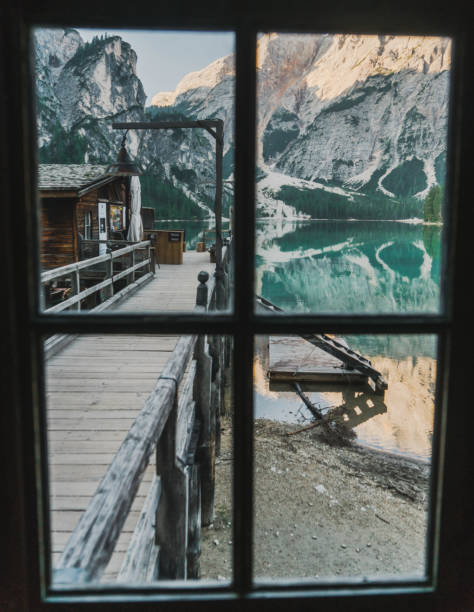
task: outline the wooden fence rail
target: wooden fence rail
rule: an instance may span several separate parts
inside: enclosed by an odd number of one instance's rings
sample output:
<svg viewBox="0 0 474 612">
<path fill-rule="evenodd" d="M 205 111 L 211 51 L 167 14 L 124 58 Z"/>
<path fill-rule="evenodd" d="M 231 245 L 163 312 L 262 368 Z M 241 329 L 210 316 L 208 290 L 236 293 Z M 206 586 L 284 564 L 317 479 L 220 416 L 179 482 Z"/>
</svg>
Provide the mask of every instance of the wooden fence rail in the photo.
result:
<svg viewBox="0 0 474 612">
<path fill-rule="evenodd" d="M 114 284 L 121 280 L 125 281 L 121 291 L 129 285 L 136 281 L 136 275 L 139 270 L 142 274 L 139 280 L 143 282 L 153 276 L 155 268 L 155 256 L 150 241 L 141 241 L 116 250 L 112 250 L 108 253 L 42 272 L 41 276 L 42 294 L 45 301 L 48 288 L 53 282 L 57 283 L 61 281 L 66 285 L 65 279 L 69 279 L 67 290 L 72 295 L 52 306 L 46 307 L 44 311 L 48 313 L 59 312 L 72 307 L 77 310 L 81 310 L 81 302 L 92 295 L 101 292 L 102 303 L 113 298 L 115 294 Z M 114 271 L 114 262 L 120 261 L 122 265 L 121 271 Z M 81 290 L 81 286 L 88 278 L 93 284 Z M 142 254 L 142 260 L 135 263 L 138 252 Z M 131 259 L 131 262 L 123 262 L 124 258 Z M 103 279 L 96 282 L 98 276 Z"/>
<path fill-rule="evenodd" d="M 225 368 L 230 366 L 225 356 L 230 354 L 230 337 L 181 336 L 155 387 L 129 431 L 71 536 L 54 571 L 54 584 L 98 582 L 109 562 L 152 453 L 156 450 L 156 472 L 117 580 L 138 583 L 161 579 L 195 579 L 200 577 L 200 554 L 201 526 L 210 524 L 214 517 L 215 458 L 218 438 L 219 418 L 223 408 Z M 213 309 L 216 303 L 217 283 L 205 272 L 200 272 L 195 311 L 201 312 Z M 228 283 L 230 248 L 223 251 L 224 275 L 220 282 Z"/>
</svg>

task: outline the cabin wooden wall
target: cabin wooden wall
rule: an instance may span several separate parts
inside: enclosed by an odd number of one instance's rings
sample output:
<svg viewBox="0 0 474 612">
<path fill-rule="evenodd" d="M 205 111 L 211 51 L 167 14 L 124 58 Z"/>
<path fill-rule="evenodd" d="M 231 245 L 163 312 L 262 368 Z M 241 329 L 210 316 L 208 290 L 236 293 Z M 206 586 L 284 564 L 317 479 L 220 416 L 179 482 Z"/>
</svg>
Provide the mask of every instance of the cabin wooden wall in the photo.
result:
<svg viewBox="0 0 474 612">
<path fill-rule="evenodd" d="M 74 216 L 75 199 L 61 199 L 42 199 L 41 220 L 42 227 L 41 238 L 41 248 L 40 259 L 42 269 L 49 269 L 69 264 L 76 261 L 76 252 L 77 248 L 74 237 Z"/>
<path fill-rule="evenodd" d="M 84 224 L 86 212 L 92 212 L 92 240 L 98 240 L 99 236 L 98 231 L 98 196 L 97 191 L 92 191 L 82 196 L 76 206 L 76 222 L 77 232 L 81 234 L 84 239 L 85 235 Z"/>
<path fill-rule="evenodd" d="M 79 234 L 85 236 L 84 225 L 86 211 L 92 213 L 92 240 L 99 240 L 98 200 L 109 201 L 112 195 L 114 202 L 126 204 L 126 189 L 121 179 L 109 185 L 91 191 L 78 198 L 41 198 L 42 209 L 41 214 L 42 231 L 41 240 L 41 269 L 49 269 L 69 264 L 79 260 Z M 108 235 L 110 232 L 109 217 L 106 224 Z"/>
</svg>

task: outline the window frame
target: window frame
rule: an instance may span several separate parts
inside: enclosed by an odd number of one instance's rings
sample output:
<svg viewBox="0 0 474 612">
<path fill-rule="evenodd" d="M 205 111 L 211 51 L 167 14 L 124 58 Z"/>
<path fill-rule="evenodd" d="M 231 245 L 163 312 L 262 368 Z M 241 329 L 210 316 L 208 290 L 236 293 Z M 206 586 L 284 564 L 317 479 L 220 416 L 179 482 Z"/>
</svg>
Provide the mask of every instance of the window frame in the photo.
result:
<svg viewBox="0 0 474 612">
<path fill-rule="evenodd" d="M 91 240 L 92 238 L 92 231 L 93 227 L 92 222 L 92 212 L 90 211 L 86 211 L 84 215 L 84 239 L 87 240 Z"/>
<path fill-rule="evenodd" d="M 255 48 L 258 31 L 308 31 L 308 22 L 319 25 L 311 30 L 375 33 L 386 29 L 387 5 L 375 10 L 369 1 L 341 15 L 335 7 L 296 5 L 290 19 L 284 2 L 273 4 L 270 18 L 265 12 L 265 1 L 246 13 L 244 8 L 227 8 L 212 0 L 198 11 L 190 5 L 184 19 L 179 7 L 155 7 L 152 20 L 156 26 L 236 30 L 236 201 L 240 210 L 235 221 L 235 306 L 233 314 L 218 315 L 211 318 L 120 315 L 68 315 L 57 317 L 39 314 L 38 294 L 37 227 L 35 223 L 36 190 L 32 177 L 36 168 L 33 112 L 25 105 L 32 92 L 28 76 L 28 30 L 31 25 L 72 23 L 99 26 L 105 20 L 87 0 L 72 11 L 47 0 L 40 8 L 27 2 L 21 7 L 9 6 L 4 15 L 2 50 L 18 54 L 15 60 L 3 53 L 0 84 L 13 92 L 10 100 L 0 99 L 2 129 L 7 138 L 0 148 L 7 200 L 21 205 L 6 207 L 6 227 L 26 227 L 27 248 L 10 234 L 1 247 L 11 294 L 6 306 L 6 346 L 12 356 L 6 396 L 15 408 L 6 415 L 4 451 L 14 459 L 8 473 L 6 490 L 17 494 L 8 496 L 12 532 L 7 531 L 13 553 L 6 576 L 12 578 L 8 592 L 21 604 L 11 609 L 69 609 L 70 604 L 103 609 L 155 609 L 156 601 L 166 601 L 171 609 L 228 609 L 238 607 L 284 609 L 295 597 L 303 609 L 321 603 L 325 609 L 365 607 L 399 609 L 398 597 L 420 609 L 443 609 L 443 603 L 464 600 L 470 582 L 467 564 L 472 555 L 461 529 L 468 527 L 469 509 L 462 490 L 469 484 L 466 467 L 470 462 L 466 406 L 469 374 L 465 337 L 471 317 L 463 286 L 470 254 L 466 207 L 461 208 L 461 194 L 469 185 L 471 160 L 468 109 L 473 87 L 468 77 L 474 48 L 464 32 L 463 14 L 455 16 L 456 2 L 447 13 L 428 16 L 420 4 L 401 12 L 399 1 L 388 10 L 395 34 L 410 31 L 451 35 L 455 41 L 451 101 L 449 179 L 452 223 L 448 223 L 444 267 L 453 271 L 445 277 L 446 309 L 438 315 L 303 316 L 290 315 L 273 319 L 253 313 L 254 226 L 252 222 L 255 178 L 255 107 L 247 101 L 256 99 Z M 45 475 L 45 422 L 41 335 L 53 332 L 111 332 L 144 331 L 235 333 L 239 325 L 245 332 L 235 335 L 234 400 L 242 408 L 235 420 L 235 464 L 240 466 L 234 479 L 234 543 L 244 527 L 252 524 L 252 493 L 248 478 L 252 473 L 252 368 L 254 335 L 291 329 L 293 334 L 304 330 L 361 333 L 391 332 L 398 333 L 436 333 L 440 339 L 439 350 L 436 447 L 432 479 L 432 499 L 438 502 L 430 520 L 433 539 L 432 559 L 439 562 L 430 584 L 419 586 L 405 581 L 329 589 L 324 586 L 308 590 L 286 584 L 272 588 L 262 587 L 251 593 L 251 537 L 242 547 L 234 547 L 235 582 L 232 589 L 197 589 L 202 594 L 180 592 L 177 599 L 165 593 L 154 595 L 147 589 L 138 590 L 126 601 L 124 589 L 117 588 L 109 596 L 89 588 L 88 603 L 78 593 L 48 595 L 43 581 L 48 572 L 43 563 L 48 519 L 45 480 L 38 479 L 38 464 Z M 121 19 L 129 27 L 144 25 L 136 15 L 127 14 L 127 4 L 120 0 L 103 7 L 105 14 L 117 15 L 117 5 L 125 11 Z M 460 408 L 459 417 L 447 419 L 447 403 Z M 42 516 L 41 527 L 30 517 Z M 22 103 L 15 108 L 15 94 Z"/>
</svg>

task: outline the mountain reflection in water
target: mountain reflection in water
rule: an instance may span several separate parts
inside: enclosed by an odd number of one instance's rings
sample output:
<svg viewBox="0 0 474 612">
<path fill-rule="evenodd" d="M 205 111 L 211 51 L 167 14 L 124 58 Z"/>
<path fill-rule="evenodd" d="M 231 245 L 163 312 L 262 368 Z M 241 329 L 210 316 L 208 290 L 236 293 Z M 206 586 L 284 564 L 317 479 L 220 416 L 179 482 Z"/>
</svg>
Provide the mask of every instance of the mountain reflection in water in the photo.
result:
<svg viewBox="0 0 474 612">
<path fill-rule="evenodd" d="M 321 313 L 326 312 L 365 312 L 382 313 L 405 312 L 439 312 L 440 257 L 440 227 L 396 222 L 306 221 L 298 222 L 257 222 L 257 271 L 256 292 L 288 311 Z"/>
<path fill-rule="evenodd" d="M 257 254 L 256 293 L 262 295 L 287 311 L 324 313 L 388 313 L 439 312 L 441 228 L 404 223 L 386 222 L 305 221 L 301 222 L 270 221 L 257 224 Z M 346 425 L 354 428 L 359 442 L 372 447 L 429 461 L 431 456 L 436 370 L 436 337 L 424 335 L 371 335 L 345 337 L 350 346 L 370 359 L 375 368 L 381 371 L 388 381 L 388 389 L 383 400 L 359 387 L 328 387 L 303 385 L 310 399 L 323 410 L 342 405 Z M 254 365 L 255 381 L 255 416 L 300 424 L 311 421 L 311 416 L 294 391 L 273 384 L 270 389 L 267 377 L 267 338 L 258 338 Z"/>
<path fill-rule="evenodd" d="M 395 358 L 371 355 L 370 359 L 375 368 L 382 372 L 388 382 L 388 388 L 383 399 L 361 386 L 337 386 L 301 384 L 307 396 L 324 411 L 340 406 L 346 426 L 354 429 L 358 442 L 371 447 L 418 458 L 426 461 L 430 461 L 434 410 L 434 386 L 436 375 L 436 360 L 430 356 Z M 254 364 L 255 417 L 293 423 L 304 424 L 312 421 L 311 415 L 295 392 L 287 385 L 269 384 L 267 376 L 267 359 L 264 345 L 266 338 L 260 336 Z M 379 343 L 383 342 L 384 337 L 378 336 Z M 407 340 L 414 337 L 401 337 Z"/>
</svg>

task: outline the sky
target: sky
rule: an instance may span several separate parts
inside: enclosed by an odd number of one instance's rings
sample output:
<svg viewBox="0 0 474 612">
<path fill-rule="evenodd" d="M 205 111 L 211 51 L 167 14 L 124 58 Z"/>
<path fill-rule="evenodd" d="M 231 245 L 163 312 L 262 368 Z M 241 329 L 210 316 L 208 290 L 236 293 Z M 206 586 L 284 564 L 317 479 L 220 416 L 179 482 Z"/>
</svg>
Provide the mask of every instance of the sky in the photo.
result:
<svg viewBox="0 0 474 612">
<path fill-rule="evenodd" d="M 230 32 L 197 32 L 118 30 L 105 30 L 77 28 L 84 40 L 89 42 L 96 35 L 108 34 L 121 36 L 123 40 L 131 44 L 138 56 L 137 65 L 137 74 L 143 85 L 147 98 L 147 105 L 151 104 L 151 99 L 156 93 L 164 91 L 173 91 L 181 79 L 190 72 L 202 69 L 215 60 L 234 52 L 234 34 Z"/>
</svg>

